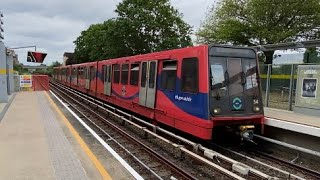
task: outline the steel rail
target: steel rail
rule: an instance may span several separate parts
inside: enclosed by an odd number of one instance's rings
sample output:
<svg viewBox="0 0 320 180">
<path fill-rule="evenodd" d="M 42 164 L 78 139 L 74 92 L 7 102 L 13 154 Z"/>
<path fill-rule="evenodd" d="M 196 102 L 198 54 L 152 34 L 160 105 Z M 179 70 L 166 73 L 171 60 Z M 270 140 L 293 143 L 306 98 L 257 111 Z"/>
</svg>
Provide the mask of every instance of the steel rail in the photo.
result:
<svg viewBox="0 0 320 180">
<path fill-rule="evenodd" d="M 190 155 L 191 154 L 194 156 L 190 156 L 204 163 L 217 170 L 221 173 L 226 175 L 234 179 L 245 179 L 238 175 L 210 161 L 210 163 L 209 164 L 208 160 L 203 158 L 189 150 L 188 150 L 181 145 L 174 143 L 169 140 L 165 138 L 160 136 L 152 131 L 149 130 L 145 127 L 140 126 L 131 121 L 133 120 L 132 119 L 138 120 L 140 123 L 139 118 L 138 118 L 131 115 L 109 105 L 107 106 L 113 110 L 106 109 L 105 107 L 102 107 L 106 104 L 101 102 L 89 96 L 79 92 L 67 86 L 63 85 L 59 83 L 57 86 L 63 87 L 64 89 L 78 97 L 89 102 L 91 104 L 92 104 L 121 119 L 121 120 L 136 126 L 137 127 L 145 132 L 158 138 L 163 141 L 172 145 L 182 152 L 183 152 Z M 163 132 L 168 132 L 165 130 L 154 126 L 149 123 L 148 122 L 149 126 L 153 126 L 155 129 L 160 130 Z M 181 137 L 177 139 L 184 140 L 190 144 L 197 144 L 183 138 Z M 127 119 L 123 116 L 115 113 L 117 112 L 121 112 L 119 113 L 125 114 L 129 116 L 129 119 Z M 262 173 L 264 176 L 269 178 L 271 177 Z M 140 119 L 144 124 L 148 123 Z M 180 136 L 177 136 L 173 134 L 176 138 Z M 91 103 L 89 100 L 87 99 L 91 99 Z M 172 136 L 172 133 L 168 133 L 171 134 Z M 51 84 L 53 84 L 52 81 Z M 228 172 L 227 174 L 225 173 Z"/>
<path fill-rule="evenodd" d="M 144 149 L 150 154 L 160 161 L 164 163 L 169 167 L 173 169 L 179 174 L 181 175 L 180 178 L 182 177 L 185 179 L 196 179 L 196 178 L 187 172 L 183 170 L 164 157 L 147 146 L 132 136 L 125 132 L 121 129 L 108 121 L 107 119 L 100 115 L 96 112 L 91 109 L 90 109 L 82 104 L 81 103 L 70 96 L 65 94 L 67 96 L 74 101 L 78 103 L 76 104 L 82 105 L 82 107 L 87 109 L 89 111 L 96 116 L 97 116 L 100 118 L 111 127 L 124 136 L 128 139 L 132 141 L 137 144 Z M 155 173 L 150 168 L 145 165 L 143 166 L 153 173 Z M 75 107 L 69 103 L 69 105 L 73 106 L 73 108 L 77 109 L 78 112 L 81 112 L 81 110 Z M 67 102 L 68 102 L 65 98 L 63 99 Z M 158 175 L 155 176 L 159 177 Z M 61 90 L 60 93 L 62 93 Z"/>
<path fill-rule="evenodd" d="M 85 118 L 96 127 L 101 131 L 107 136 L 109 137 L 108 141 L 111 140 L 114 142 L 130 155 L 143 166 L 147 169 L 154 175 L 159 179 L 163 179 L 151 169 L 144 163 L 141 161 L 127 149 L 117 141 L 110 135 L 92 120 L 81 111 L 82 110 L 78 108 L 73 105 L 65 98 L 60 95 L 61 94 L 56 93 L 60 98 L 69 104 L 69 106 L 70 106 L 80 114 L 83 115 L 80 117 Z M 76 101 L 78 105 L 81 102 L 77 102 L 79 101 L 72 99 L 75 101 Z M 58 88 L 57 90 L 60 91 L 62 93 Z M 57 91 L 56 90 L 52 90 L 55 91 Z M 86 108 L 85 106 L 84 108 Z"/>
<path fill-rule="evenodd" d="M 255 151 L 253 152 L 259 155 L 263 156 L 270 159 L 270 160 L 279 162 L 287 166 L 288 167 L 293 167 L 298 170 L 303 171 L 301 172 L 306 173 L 311 176 L 315 178 L 320 179 L 320 172 L 318 172 L 308 168 L 295 164 L 292 162 L 287 161 L 265 153 L 259 151 Z"/>
<path fill-rule="evenodd" d="M 123 120 L 123 122 L 127 122 L 131 124 L 136 126 L 137 125 L 131 121 L 134 119 L 149 127 L 151 127 L 153 131 L 149 131 L 149 130 L 143 127 L 137 127 L 144 131 L 176 147 L 181 151 L 184 152 L 184 149 L 180 147 L 183 145 L 176 144 L 156 134 L 157 130 L 177 140 L 184 143 L 184 145 L 188 145 L 192 146 L 192 150 L 197 154 L 199 150 L 203 150 L 203 157 L 213 161 L 217 157 L 222 160 L 232 165 L 232 170 L 233 170 L 243 175 L 248 175 L 248 173 L 252 173 L 254 176 L 259 177 L 263 179 L 270 179 L 274 178 L 249 166 L 234 160 L 223 155 L 210 149 L 208 149 L 201 145 L 193 142 L 180 136 L 178 136 L 173 133 L 154 125 L 140 119 L 116 108 L 109 105 L 106 106 L 112 110 L 112 113 L 103 107 L 99 107 L 113 114 Z M 80 98 L 85 99 L 90 99 L 100 106 L 106 105 L 106 104 L 98 100 L 71 88 L 60 83 L 58 85 L 62 86 L 75 94 Z M 126 116 L 130 119 L 128 122 L 125 118 L 113 113 L 118 112 Z M 248 169 L 244 172 L 243 169 Z M 211 164 L 210 166 L 216 166 Z M 188 153 L 185 152 L 186 154 L 190 154 Z"/>
<path fill-rule="evenodd" d="M 229 152 L 247 160 L 251 161 L 260 165 L 273 170 L 283 174 L 284 175 L 289 179 L 292 178 L 302 180 L 304 180 L 304 178 L 298 176 L 283 170 L 278 168 L 274 167 L 273 166 L 257 160 L 253 158 L 248 156 L 232 150 L 224 147 L 217 144 L 215 144 L 211 143 L 211 145 L 219 148 L 224 150 L 225 151 Z"/>
</svg>

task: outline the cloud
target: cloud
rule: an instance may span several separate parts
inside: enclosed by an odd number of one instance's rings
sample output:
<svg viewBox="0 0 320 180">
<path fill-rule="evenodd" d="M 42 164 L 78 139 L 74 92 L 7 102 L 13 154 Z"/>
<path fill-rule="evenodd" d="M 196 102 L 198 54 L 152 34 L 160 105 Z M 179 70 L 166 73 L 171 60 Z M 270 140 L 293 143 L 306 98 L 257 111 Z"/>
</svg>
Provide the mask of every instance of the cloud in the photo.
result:
<svg viewBox="0 0 320 180">
<path fill-rule="evenodd" d="M 62 61 L 62 56 L 64 52 L 73 52 L 74 48 L 73 42 L 80 34 L 84 30 L 94 23 L 102 22 L 108 19 L 113 18 L 117 15 L 113 12 L 120 0 L 56 0 L 52 1 L 34 0 L 23 1 L 19 0 L 5 0 L 5 2 L 1 2 L 1 7 L 4 14 L 4 25 L 5 46 L 10 47 L 36 45 L 38 51 L 42 51 L 48 53 L 44 63 L 50 64 L 54 61 L 58 60 Z M 184 20 L 192 26 L 196 30 L 200 25 L 200 21 L 204 19 L 207 8 L 210 6 L 211 0 L 171 0 L 171 4 L 183 14 Z M 35 49 L 29 48 L 31 49 L 21 49 L 16 51 L 19 55 L 19 61 L 25 64 L 31 64 L 26 62 L 26 51 Z"/>
</svg>

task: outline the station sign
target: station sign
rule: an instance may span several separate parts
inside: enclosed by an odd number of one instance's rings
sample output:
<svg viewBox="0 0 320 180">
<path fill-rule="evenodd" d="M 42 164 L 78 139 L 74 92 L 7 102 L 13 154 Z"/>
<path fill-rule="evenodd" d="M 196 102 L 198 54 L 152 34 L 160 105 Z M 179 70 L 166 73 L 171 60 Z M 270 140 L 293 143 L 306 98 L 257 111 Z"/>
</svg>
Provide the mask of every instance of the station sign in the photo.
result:
<svg viewBox="0 0 320 180">
<path fill-rule="evenodd" d="M 32 87 L 32 75 L 20 75 L 20 87 L 23 88 L 28 88 Z"/>
<path fill-rule="evenodd" d="M 298 77 L 296 87 L 296 94 L 295 109 L 299 109 L 300 108 L 309 109 L 320 110 L 320 65 L 299 65 L 298 68 Z M 304 113 L 307 111 L 303 111 Z"/>
<path fill-rule="evenodd" d="M 28 51 L 27 58 L 27 62 L 42 63 L 43 63 L 44 60 L 47 54 L 45 53 L 40 52 L 36 52 Z"/>
</svg>

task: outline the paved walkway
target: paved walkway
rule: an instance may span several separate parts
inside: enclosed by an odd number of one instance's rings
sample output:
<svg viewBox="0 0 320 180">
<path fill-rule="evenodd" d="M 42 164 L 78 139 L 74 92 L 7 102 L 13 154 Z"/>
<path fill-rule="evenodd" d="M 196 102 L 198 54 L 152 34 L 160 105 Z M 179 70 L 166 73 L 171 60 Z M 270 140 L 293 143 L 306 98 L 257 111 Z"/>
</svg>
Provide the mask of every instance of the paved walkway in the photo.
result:
<svg viewBox="0 0 320 180">
<path fill-rule="evenodd" d="M 57 117 L 52 110 L 44 92 L 19 92 L 16 96 L 0 124 L 0 179 L 12 180 L 13 179 L 39 179 L 43 180 L 48 179 L 74 179 L 79 180 L 84 179 L 88 179 L 87 174 L 80 161 L 58 123 Z"/>
<path fill-rule="evenodd" d="M 6 112 L 9 106 L 11 105 L 12 101 L 14 98 L 16 94 L 16 93 L 13 94 L 8 96 L 8 102 L 6 103 L 0 102 L 0 123 L 2 119 L 3 119 L 4 115 Z"/>
</svg>

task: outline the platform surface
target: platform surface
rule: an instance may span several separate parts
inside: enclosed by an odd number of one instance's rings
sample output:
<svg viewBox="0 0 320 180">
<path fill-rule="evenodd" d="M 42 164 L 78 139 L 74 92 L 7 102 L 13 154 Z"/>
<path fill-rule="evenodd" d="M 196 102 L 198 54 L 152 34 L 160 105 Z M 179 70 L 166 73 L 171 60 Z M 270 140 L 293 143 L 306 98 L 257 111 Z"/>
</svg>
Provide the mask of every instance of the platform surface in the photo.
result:
<svg viewBox="0 0 320 180">
<path fill-rule="evenodd" d="M 49 179 L 74 179 L 78 180 L 87 179 L 102 179 L 101 174 L 91 161 L 79 144 L 73 143 L 77 141 L 73 139 L 62 131 L 67 128 L 62 126 L 61 120 L 50 103 L 49 98 L 44 92 L 18 92 L 16 96 L 0 123 L 0 179 L 8 179 L 12 180 L 19 179 L 40 179 L 44 180 Z M 115 179 L 127 179 L 119 174 Z"/>
<path fill-rule="evenodd" d="M 288 111 L 284 110 L 269 108 L 264 108 L 265 116 L 268 117 L 290 122 L 295 123 L 311 126 L 318 127 L 320 128 L 320 117 L 312 116 L 296 113 L 292 111 Z"/>
<path fill-rule="evenodd" d="M 320 137 L 320 117 L 312 116 L 296 113 L 292 111 L 280 110 L 281 109 L 266 108 L 265 106 L 264 110 L 265 116 L 266 117 L 265 122 L 266 125 L 273 126 L 275 127 L 293 131 L 318 137 Z"/>
<path fill-rule="evenodd" d="M 1 121 L 4 116 L 4 115 L 6 112 L 8 108 L 11 104 L 11 103 L 15 96 L 15 93 L 11 95 L 8 95 L 8 102 L 6 103 L 0 102 L 0 123 Z"/>
</svg>

